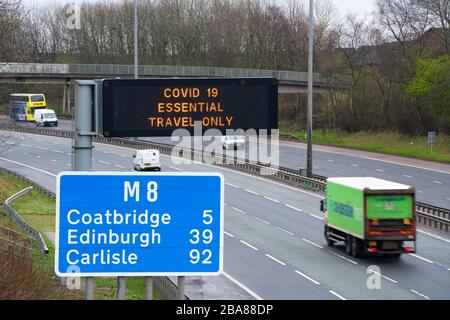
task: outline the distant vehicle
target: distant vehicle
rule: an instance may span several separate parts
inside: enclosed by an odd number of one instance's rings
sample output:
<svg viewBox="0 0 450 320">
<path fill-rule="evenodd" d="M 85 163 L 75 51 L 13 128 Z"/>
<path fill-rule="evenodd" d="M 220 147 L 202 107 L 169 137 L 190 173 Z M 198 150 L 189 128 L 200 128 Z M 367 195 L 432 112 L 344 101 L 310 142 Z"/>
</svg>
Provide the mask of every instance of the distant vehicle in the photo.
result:
<svg viewBox="0 0 450 320">
<path fill-rule="evenodd" d="M 135 171 L 152 170 L 161 171 L 160 154 L 159 150 L 148 149 L 150 150 L 137 150 L 133 155 L 133 167 Z"/>
<path fill-rule="evenodd" d="M 337 243 L 344 243 L 347 254 L 357 257 L 370 254 L 385 255 L 397 258 L 403 253 L 416 253 L 415 189 L 410 186 L 370 177 L 352 177 L 348 178 L 327 178 L 327 193 L 326 200 L 321 201 L 321 208 L 326 214 L 324 235 L 329 247 Z"/>
<path fill-rule="evenodd" d="M 50 109 L 37 109 L 39 110 L 35 110 L 34 116 L 35 118 L 36 126 L 40 126 L 41 125 L 45 127 L 48 126 L 55 125 L 53 126 L 58 126 L 58 120 L 55 111 Z"/>
<path fill-rule="evenodd" d="M 11 118 L 17 121 L 27 121 L 31 122 L 35 121 L 34 115 L 35 111 L 41 109 L 45 109 L 47 105 L 45 96 L 42 94 L 10 94 L 8 99 L 8 103 L 10 115 Z"/>
<path fill-rule="evenodd" d="M 236 135 L 228 135 L 223 137 L 222 137 L 221 141 L 223 149 L 244 149 L 245 145 L 245 138 L 244 136 Z"/>
</svg>

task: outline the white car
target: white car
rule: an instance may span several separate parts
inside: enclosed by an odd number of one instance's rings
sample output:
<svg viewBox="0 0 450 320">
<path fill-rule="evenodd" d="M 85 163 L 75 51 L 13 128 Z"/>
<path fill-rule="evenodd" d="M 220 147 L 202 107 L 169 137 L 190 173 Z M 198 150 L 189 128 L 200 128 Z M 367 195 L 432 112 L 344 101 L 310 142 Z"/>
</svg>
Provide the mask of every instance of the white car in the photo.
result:
<svg viewBox="0 0 450 320">
<path fill-rule="evenodd" d="M 222 137 L 222 141 L 221 139 L 223 149 L 244 149 L 245 145 L 245 138 L 244 136 L 236 135 L 228 135 L 230 136 L 226 136 Z"/>
<path fill-rule="evenodd" d="M 150 149 L 148 150 L 137 150 L 133 155 L 133 169 L 137 171 L 152 170 L 161 171 L 160 154 L 159 150 Z"/>
</svg>

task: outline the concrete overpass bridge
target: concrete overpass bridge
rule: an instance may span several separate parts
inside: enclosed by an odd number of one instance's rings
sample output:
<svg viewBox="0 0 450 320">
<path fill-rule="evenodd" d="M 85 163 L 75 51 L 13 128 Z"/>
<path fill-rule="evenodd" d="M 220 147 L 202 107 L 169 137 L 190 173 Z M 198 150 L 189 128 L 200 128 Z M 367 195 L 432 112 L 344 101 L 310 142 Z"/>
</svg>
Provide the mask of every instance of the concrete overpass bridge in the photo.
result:
<svg viewBox="0 0 450 320">
<path fill-rule="evenodd" d="M 50 64 L 28 63 L 0 63 L 0 84 L 48 84 L 63 85 L 63 110 L 70 110 L 72 81 L 78 79 L 95 79 L 120 77 L 121 78 L 134 78 L 134 65 L 98 64 Z M 141 65 L 139 69 L 139 76 L 148 78 L 156 77 L 275 77 L 279 83 L 279 93 L 307 93 L 307 72 L 303 72 L 272 70 L 227 68 L 181 66 L 163 66 Z M 332 88 L 344 88 L 349 77 L 335 74 L 321 74 L 315 73 L 313 77 L 315 93 L 323 93 Z"/>
</svg>

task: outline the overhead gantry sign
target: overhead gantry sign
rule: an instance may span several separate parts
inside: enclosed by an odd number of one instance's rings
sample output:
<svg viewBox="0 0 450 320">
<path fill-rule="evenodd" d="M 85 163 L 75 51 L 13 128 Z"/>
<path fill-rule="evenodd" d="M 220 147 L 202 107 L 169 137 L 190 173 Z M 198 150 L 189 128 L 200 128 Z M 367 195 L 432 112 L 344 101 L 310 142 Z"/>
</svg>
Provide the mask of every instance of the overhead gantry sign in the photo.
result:
<svg viewBox="0 0 450 320">
<path fill-rule="evenodd" d="M 278 89 L 277 80 L 273 78 L 253 78 L 213 79 L 209 78 L 185 79 L 175 79 L 144 79 L 134 80 L 123 79 L 103 80 L 101 85 L 102 115 L 102 132 L 105 137 L 154 136 L 170 136 L 174 130 L 181 128 L 186 129 L 192 134 L 197 121 L 201 123 L 203 132 L 209 129 L 217 129 L 224 134 L 229 129 L 235 130 L 240 129 L 278 129 Z"/>
</svg>

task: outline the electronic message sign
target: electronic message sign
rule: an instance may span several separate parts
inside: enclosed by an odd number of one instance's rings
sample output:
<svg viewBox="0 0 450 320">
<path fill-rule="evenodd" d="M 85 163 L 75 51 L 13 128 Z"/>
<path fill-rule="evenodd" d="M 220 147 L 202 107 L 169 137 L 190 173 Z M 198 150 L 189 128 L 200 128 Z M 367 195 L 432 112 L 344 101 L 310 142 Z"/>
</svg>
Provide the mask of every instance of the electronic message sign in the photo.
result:
<svg viewBox="0 0 450 320">
<path fill-rule="evenodd" d="M 185 79 L 176 78 L 172 79 L 106 79 L 102 81 L 101 89 L 102 111 L 102 132 L 105 137 L 156 136 L 171 136 L 174 130 L 181 128 L 186 129 L 193 135 L 195 122 L 201 122 L 203 134 L 208 129 L 219 129 L 224 135 L 227 129 L 256 129 L 278 129 L 278 87 L 277 80 L 273 78 L 205 78 Z"/>
<path fill-rule="evenodd" d="M 223 268 L 224 184 L 223 175 L 216 173 L 130 173 L 108 172 L 66 172 L 58 175 L 57 184 L 56 228 L 55 239 L 55 273 L 63 277 L 86 276 L 153 276 L 176 275 L 219 275 Z"/>
</svg>

